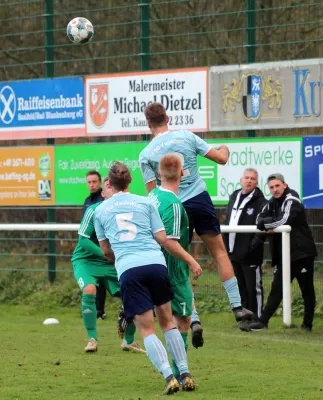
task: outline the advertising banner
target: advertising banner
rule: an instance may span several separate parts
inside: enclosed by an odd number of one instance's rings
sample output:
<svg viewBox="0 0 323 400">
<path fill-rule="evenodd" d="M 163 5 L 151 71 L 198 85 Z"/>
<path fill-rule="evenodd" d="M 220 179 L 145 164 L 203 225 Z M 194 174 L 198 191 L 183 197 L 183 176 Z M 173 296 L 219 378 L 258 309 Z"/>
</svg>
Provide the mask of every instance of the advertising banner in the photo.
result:
<svg viewBox="0 0 323 400">
<path fill-rule="evenodd" d="M 280 172 L 285 176 L 286 182 L 302 196 L 301 173 L 301 138 L 281 139 L 274 139 L 247 139 L 216 141 L 207 141 L 216 147 L 224 143 L 230 147 L 230 159 L 226 166 L 218 165 L 202 157 L 198 157 L 199 173 L 205 181 L 214 204 L 226 204 L 231 193 L 240 187 L 239 181 L 245 168 L 251 167 L 257 169 L 259 176 L 259 186 L 266 196 L 270 198 L 270 193 L 265 179 L 273 172 Z M 104 178 L 113 161 L 118 160 L 124 162 L 130 169 L 133 179 L 131 186 L 131 192 L 141 195 L 146 194 L 138 160 L 140 152 L 148 143 L 131 143 L 98 144 L 71 146 L 58 146 L 55 150 L 55 175 L 56 205 L 82 205 L 85 199 L 89 194 L 86 183 L 86 173 L 93 169 L 99 171 Z"/>
<path fill-rule="evenodd" d="M 5 82 L 0 82 L 0 140 L 43 138 L 85 136 L 84 110 L 84 86 L 82 78 L 78 77 L 60 78 Z"/>
<path fill-rule="evenodd" d="M 306 208 L 323 208 L 323 137 L 315 136 L 317 137 L 303 137 L 303 203 Z"/>
<path fill-rule="evenodd" d="M 86 124 L 87 134 L 95 136 L 102 135 L 111 135 L 147 133 L 149 129 L 143 112 L 145 107 L 152 102 L 159 102 L 164 105 L 170 118 L 169 123 L 169 129 L 188 129 L 195 132 L 208 130 L 208 68 L 203 68 L 190 69 L 155 71 L 86 77 L 85 89 L 86 93 Z"/>
<path fill-rule="evenodd" d="M 54 164 L 54 147 L 32 147 L 20 148 L 17 147 L 13 148 L 0 148 L 0 206 L 31 206 L 33 205 L 42 206 L 55 205 Z"/>
<path fill-rule="evenodd" d="M 139 153 L 148 144 L 141 142 L 135 143 L 130 143 L 95 144 L 91 145 L 59 146 L 55 147 L 55 173 L 56 205 L 83 205 L 85 199 L 89 194 L 86 183 L 86 175 L 89 170 L 97 170 L 104 178 L 114 161 L 118 160 L 126 164 L 130 170 L 133 180 L 130 187 L 132 192 L 141 195 L 146 195 L 145 186 L 141 174 L 139 163 Z"/>
<path fill-rule="evenodd" d="M 228 162 L 225 166 L 215 164 L 215 163 L 204 158 L 199 158 L 199 173 L 207 184 L 207 188 L 214 204 L 220 205 L 228 203 L 229 196 L 237 189 L 241 188 L 240 181 L 244 169 L 252 167 L 257 170 L 259 175 L 259 187 L 267 198 L 271 197 L 266 181 L 267 177 L 272 173 L 278 172 L 283 174 L 288 185 L 302 196 L 301 173 L 301 138 L 288 138 L 284 139 L 275 138 L 261 139 L 248 139 L 213 141 L 207 141 L 215 147 L 225 143 L 230 148 L 230 158 Z"/>
<path fill-rule="evenodd" d="M 313 59 L 311 60 L 301 60 L 293 61 L 211 67 L 209 71 L 209 101 L 210 131 L 274 129 L 323 126 L 322 92 L 321 87 L 323 79 L 323 59 Z"/>
</svg>

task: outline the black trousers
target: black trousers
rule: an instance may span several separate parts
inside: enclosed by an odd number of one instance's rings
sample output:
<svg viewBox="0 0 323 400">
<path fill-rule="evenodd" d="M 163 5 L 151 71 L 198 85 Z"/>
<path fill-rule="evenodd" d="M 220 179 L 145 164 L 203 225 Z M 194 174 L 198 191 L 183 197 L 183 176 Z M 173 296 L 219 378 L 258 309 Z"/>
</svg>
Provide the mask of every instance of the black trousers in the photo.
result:
<svg viewBox="0 0 323 400">
<path fill-rule="evenodd" d="M 102 314 L 104 312 L 105 308 L 106 293 L 106 289 L 105 285 L 103 281 L 99 281 L 99 286 L 97 286 L 96 300 L 96 304 L 97 312 L 101 313 Z"/>
<path fill-rule="evenodd" d="M 301 259 L 291 263 L 291 282 L 296 278 L 302 293 L 302 295 L 304 302 L 304 316 L 303 323 L 305 326 L 312 327 L 316 299 L 313 279 L 314 275 L 314 257 L 307 258 Z M 276 267 L 270 293 L 262 315 L 260 319 L 263 323 L 267 324 L 269 320 L 276 311 L 279 306 L 283 296 L 282 271 L 282 267 Z"/>
<path fill-rule="evenodd" d="M 243 264 L 234 262 L 232 262 L 240 293 L 242 306 L 252 311 L 258 318 L 261 316 L 263 308 L 263 296 L 262 273 L 261 266 Z"/>
</svg>

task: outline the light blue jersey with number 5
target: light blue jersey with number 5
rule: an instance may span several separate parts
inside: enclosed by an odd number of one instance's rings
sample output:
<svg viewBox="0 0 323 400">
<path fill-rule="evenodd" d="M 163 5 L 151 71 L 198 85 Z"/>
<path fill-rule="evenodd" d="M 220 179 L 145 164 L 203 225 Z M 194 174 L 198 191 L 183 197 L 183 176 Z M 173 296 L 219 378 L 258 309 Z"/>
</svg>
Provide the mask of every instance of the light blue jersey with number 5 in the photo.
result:
<svg viewBox="0 0 323 400">
<path fill-rule="evenodd" d="M 183 202 L 198 195 L 206 190 L 206 184 L 198 174 L 197 161 L 197 155 L 205 156 L 210 151 L 211 147 L 203 140 L 196 135 L 189 131 L 182 130 L 170 131 L 157 135 L 140 154 L 139 159 L 142 175 L 145 183 L 156 180 L 157 186 L 160 186 L 160 181 L 158 175 L 159 161 L 165 154 L 176 153 L 181 157 L 183 167 L 184 175 L 180 183 L 178 197 Z"/>
<path fill-rule="evenodd" d="M 154 238 L 154 234 L 165 229 L 158 212 L 153 203 L 149 198 L 132 194 L 125 192 L 120 192 L 100 204 L 95 211 L 94 222 L 96 234 L 99 241 L 108 238 L 116 259 L 115 265 L 119 277 L 127 270 L 131 268 L 152 264 L 161 264 L 166 266 L 165 259 L 161 250 L 160 246 Z"/>
</svg>

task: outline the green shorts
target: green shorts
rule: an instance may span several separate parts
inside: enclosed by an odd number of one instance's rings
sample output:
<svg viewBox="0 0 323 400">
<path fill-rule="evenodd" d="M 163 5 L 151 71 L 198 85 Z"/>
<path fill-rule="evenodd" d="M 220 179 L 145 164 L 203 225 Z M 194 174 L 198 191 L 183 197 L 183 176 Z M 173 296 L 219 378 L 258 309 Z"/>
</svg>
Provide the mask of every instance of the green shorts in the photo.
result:
<svg viewBox="0 0 323 400">
<path fill-rule="evenodd" d="M 174 294 L 174 298 L 171 302 L 172 311 L 173 315 L 181 317 L 186 317 L 191 316 L 192 312 L 192 306 L 193 296 L 189 280 L 172 286 L 171 287 Z"/>
<path fill-rule="evenodd" d="M 112 297 L 120 297 L 120 286 L 115 268 L 111 265 L 104 266 L 104 265 L 85 260 L 78 260 L 72 262 L 74 273 L 75 278 L 82 292 L 87 285 L 92 284 L 98 286 L 100 282 L 104 282 L 106 288 L 109 293 Z"/>
</svg>

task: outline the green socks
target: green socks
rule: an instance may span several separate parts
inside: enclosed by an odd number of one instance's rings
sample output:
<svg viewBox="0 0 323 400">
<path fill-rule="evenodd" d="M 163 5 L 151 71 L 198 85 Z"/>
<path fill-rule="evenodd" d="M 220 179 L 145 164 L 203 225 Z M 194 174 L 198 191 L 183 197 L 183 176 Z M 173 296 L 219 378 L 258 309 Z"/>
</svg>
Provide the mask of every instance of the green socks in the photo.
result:
<svg viewBox="0 0 323 400">
<path fill-rule="evenodd" d="M 173 374 L 175 377 L 179 377 L 180 376 L 180 372 L 177 367 L 175 362 L 173 358 L 172 360 L 172 368 Z M 183 339 L 185 345 L 185 349 L 187 353 L 188 345 L 188 332 L 180 332 Z"/>
<path fill-rule="evenodd" d="M 97 320 L 96 299 L 96 295 L 90 294 L 82 294 L 82 314 L 85 328 L 86 328 L 88 336 L 89 339 L 93 337 L 96 341 L 97 339 L 97 335 L 96 326 Z"/>
<path fill-rule="evenodd" d="M 125 332 L 124 339 L 127 343 L 128 344 L 132 344 L 134 341 L 134 335 L 136 331 L 136 327 L 134 323 L 135 322 L 131 322 L 128 326 Z"/>
<path fill-rule="evenodd" d="M 97 341 L 97 332 L 96 328 L 97 324 L 96 296 L 91 294 L 90 294 L 82 294 L 82 314 L 84 323 L 89 339 L 93 338 Z M 126 330 L 124 338 L 128 345 L 134 342 L 134 336 L 136 329 L 135 325 L 132 321 L 128 326 Z"/>
</svg>

